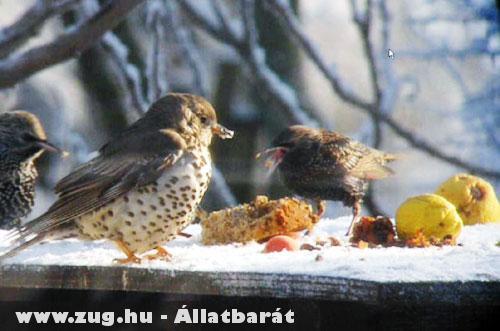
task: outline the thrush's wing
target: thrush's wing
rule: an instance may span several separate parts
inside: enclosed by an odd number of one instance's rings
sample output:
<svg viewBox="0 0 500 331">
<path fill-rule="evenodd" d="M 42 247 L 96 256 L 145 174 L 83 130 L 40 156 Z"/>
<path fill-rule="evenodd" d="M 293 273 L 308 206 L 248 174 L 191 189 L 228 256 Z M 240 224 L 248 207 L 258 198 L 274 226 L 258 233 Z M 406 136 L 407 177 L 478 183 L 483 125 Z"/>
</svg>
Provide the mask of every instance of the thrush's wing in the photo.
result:
<svg viewBox="0 0 500 331">
<path fill-rule="evenodd" d="M 26 224 L 20 231 L 19 236 L 20 240 L 32 234 L 41 233 L 101 207 L 113 200 L 120 197 L 133 189 L 150 183 L 156 180 L 163 172 L 169 168 L 181 157 L 183 149 L 183 140 L 175 132 L 155 132 L 139 137 L 150 143 L 144 145 L 132 139 L 131 143 L 122 148 L 112 142 L 102 148 L 99 156 L 83 165 L 59 182 L 54 190 L 59 194 L 59 198 L 49 209 L 46 213 Z"/>
</svg>

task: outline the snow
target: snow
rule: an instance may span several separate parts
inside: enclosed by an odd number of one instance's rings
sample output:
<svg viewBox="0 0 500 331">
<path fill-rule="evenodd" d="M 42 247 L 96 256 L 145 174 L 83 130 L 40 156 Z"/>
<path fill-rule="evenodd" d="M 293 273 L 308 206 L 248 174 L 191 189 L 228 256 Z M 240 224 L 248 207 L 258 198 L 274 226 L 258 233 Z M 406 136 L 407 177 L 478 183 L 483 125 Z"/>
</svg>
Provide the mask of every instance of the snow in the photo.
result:
<svg viewBox="0 0 500 331">
<path fill-rule="evenodd" d="M 351 217 L 343 217 L 336 219 L 323 219 L 317 226 L 312 234 L 304 237 L 304 242 L 313 243 L 317 237 L 334 236 L 342 241 L 342 245 L 335 247 L 325 247 L 318 251 L 305 251 L 270 253 L 263 253 L 264 244 L 255 243 L 212 246 L 203 246 L 200 242 L 201 227 L 193 224 L 184 231 L 194 235 L 190 238 L 181 237 L 164 246 L 174 255 L 170 262 L 162 261 L 145 261 L 139 265 L 130 265 L 131 268 L 165 269 L 173 271 L 252 272 L 304 274 L 337 277 L 385 282 L 389 281 L 408 282 L 431 281 L 459 281 L 476 280 L 485 281 L 500 280 L 500 247 L 496 245 L 500 240 L 500 224 L 465 226 L 459 240 L 460 246 L 452 246 L 421 248 L 382 247 L 361 249 L 350 246 L 344 235 Z M 7 260 L 3 263 L 51 265 L 113 266 L 113 259 L 125 257 L 108 241 L 84 242 L 73 238 L 65 240 L 49 242 L 31 247 L 17 256 Z M 7 248 L 4 238 L 6 231 L 0 231 L 0 252 Z M 324 258 L 320 261 L 315 261 L 318 255 Z"/>
</svg>

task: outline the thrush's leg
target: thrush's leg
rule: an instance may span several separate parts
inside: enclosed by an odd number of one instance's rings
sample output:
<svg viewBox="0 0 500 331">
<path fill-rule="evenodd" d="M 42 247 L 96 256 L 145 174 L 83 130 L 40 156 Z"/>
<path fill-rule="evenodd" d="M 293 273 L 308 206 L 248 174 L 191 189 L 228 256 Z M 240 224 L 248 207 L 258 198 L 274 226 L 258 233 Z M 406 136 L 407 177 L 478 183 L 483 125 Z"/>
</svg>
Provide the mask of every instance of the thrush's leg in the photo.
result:
<svg viewBox="0 0 500 331">
<path fill-rule="evenodd" d="M 352 232 L 354 225 L 358 220 L 361 208 L 361 204 L 359 200 L 355 202 L 353 206 L 353 218 L 349 226 L 346 236 L 350 236 L 352 233 Z"/>
<path fill-rule="evenodd" d="M 322 217 L 326 209 L 326 205 L 325 201 L 320 199 L 316 199 L 317 209 L 317 215 L 319 218 Z"/>
<path fill-rule="evenodd" d="M 145 257 L 149 260 L 160 259 L 168 261 L 170 260 L 172 256 L 167 250 L 160 246 L 159 246 L 154 249 L 158 250 L 156 254 L 146 255 Z"/>
<path fill-rule="evenodd" d="M 122 240 L 118 240 L 114 242 L 120 250 L 124 252 L 127 256 L 127 258 L 123 259 L 114 259 L 114 262 L 119 264 L 140 263 L 141 259 L 136 256 L 135 255 L 125 244 Z"/>
</svg>

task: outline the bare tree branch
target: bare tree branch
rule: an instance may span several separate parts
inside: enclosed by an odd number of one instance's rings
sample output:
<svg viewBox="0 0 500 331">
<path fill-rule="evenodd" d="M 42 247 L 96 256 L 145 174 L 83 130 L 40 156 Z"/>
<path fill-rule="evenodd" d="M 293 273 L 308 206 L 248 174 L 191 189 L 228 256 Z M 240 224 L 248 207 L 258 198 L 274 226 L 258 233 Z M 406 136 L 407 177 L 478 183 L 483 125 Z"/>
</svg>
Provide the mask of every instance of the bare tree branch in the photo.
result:
<svg viewBox="0 0 500 331">
<path fill-rule="evenodd" d="M 379 72 L 377 63 L 375 59 L 376 55 L 375 56 L 376 51 L 371 41 L 370 36 L 372 25 L 372 18 L 373 12 L 372 7 L 372 0 L 368 0 L 366 3 L 366 7 L 362 14 L 356 5 L 356 0 L 351 0 L 351 5 L 353 13 L 353 19 L 360 33 L 364 52 L 367 57 L 371 83 L 375 99 L 373 103 L 373 112 L 381 112 L 380 105 L 381 107 L 382 91 L 380 83 Z M 379 120 L 375 114 L 370 114 L 373 124 L 373 146 L 379 149 L 382 144 L 382 127 Z"/>
<path fill-rule="evenodd" d="M 368 60 L 368 65 L 372 87 L 375 92 L 375 100 L 374 104 L 379 108 L 382 91 L 379 82 L 378 72 L 379 72 L 375 57 L 376 50 L 371 41 L 370 36 L 372 25 L 372 21 L 373 9 L 372 0 L 367 0 L 366 5 L 362 13 L 356 6 L 356 0 L 351 0 L 351 6 L 353 13 L 353 20 L 359 31 L 360 32 L 363 50 Z"/>
<path fill-rule="evenodd" d="M 148 60 L 146 66 L 146 74 L 148 85 L 148 93 L 147 93 L 149 102 L 152 102 L 157 99 L 161 95 L 160 86 L 160 72 L 159 68 L 160 64 L 160 57 L 162 52 L 160 52 L 160 29 L 163 29 L 160 26 L 160 21 L 159 14 L 156 10 L 153 14 L 148 13 L 148 17 L 147 22 L 149 19 L 151 21 L 146 23 L 149 29 L 153 34 L 153 42 L 148 52 Z M 150 15 L 153 17 L 149 17 Z"/>
<path fill-rule="evenodd" d="M 191 31 L 182 23 L 176 3 L 168 0 L 164 1 L 166 12 L 166 20 L 170 22 L 172 31 L 187 64 L 189 68 L 191 68 L 193 75 L 195 93 L 207 97 L 208 95 L 208 91 L 203 73 L 203 67 L 200 54 L 191 37 Z"/>
<path fill-rule="evenodd" d="M 369 109 L 373 106 L 368 102 L 363 100 L 355 94 L 352 88 L 347 86 L 334 69 L 333 65 L 327 65 L 321 56 L 319 51 L 313 44 L 303 30 L 302 30 L 298 21 L 288 5 L 279 0 L 266 1 L 266 4 L 271 11 L 280 22 L 285 25 L 287 29 L 285 29 L 298 43 L 304 50 L 306 54 L 318 68 L 328 80 L 337 94 L 346 102 L 358 107 L 365 109 Z"/>
<path fill-rule="evenodd" d="M 51 17 L 67 11 L 80 0 L 39 0 L 31 7 L 17 20 L 14 23 L 0 31 L 0 58 L 3 58 L 13 52 L 30 38 L 37 34 L 37 32 L 47 19 Z"/>
<path fill-rule="evenodd" d="M 210 35 L 216 39 L 220 41 L 228 44 L 234 48 L 237 49 L 242 47 L 243 40 L 242 36 L 237 35 L 235 31 L 231 30 L 227 30 L 217 24 L 221 24 L 210 20 L 207 16 L 203 14 L 198 10 L 187 0 L 177 0 L 182 9 L 189 17 L 193 22 Z M 221 12 L 217 15 L 223 15 Z"/>
<path fill-rule="evenodd" d="M 319 126 L 304 110 L 294 90 L 287 84 L 280 79 L 276 73 L 269 68 L 265 61 L 265 53 L 252 38 L 256 38 L 256 31 L 253 23 L 254 17 L 246 11 L 252 10 L 254 5 L 253 1 L 244 1 L 241 6 L 244 10 L 243 17 L 245 31 L 245 36 L 240 36 L 234 29 L 228 30 L 224 30 L 224 26 L 220 23 L 214 22 L 199 11 L 188 0 L 177 0 L 184 12 L 191 18 L 193 22 L 216 39 L 233 47 L 243 60 L 247 63 L 255 77 L 257 84 L 277 102 L 278 106 L 287 112 L 293 122 L 305 124 L 311 126 Z M 216 16 L 222 17 L 224 13 L 220 12 Z"/>
<path fill-rule="evenodd" d="M 33 48 L 21 54 L 0 62 L 0 88 L 9 87 L 39 71 L 50 66 L 64 61 L 84 51 L 97 42 L 104 33 L 113 28 L 124 19 L 128 13 L 144 0 L 109 0 L 96 15 L 79 23 L 74 27 L 54 41 L 38 47 Z"/>
<path fill-rule="evenodd" d="M 163 22 L 163 17 L 165 14 L 165 10 L 164 5 L 159 0 L 155 1 L 149 1 L 146 9 L 147 13 L 146 24 L 153 35 L 153 41 L 152 46 L 149 50 L 148 55 L 148 60 L 146 64 L 146 76 L 148 84 L 148 98 L 150 103 L 155 101 L 169 89 L 168 81 L 166 78 L 165 66 L 167 61 L 166 55 L 167 51 L 162 42 L 165 38 L 165 28 Z"/>
<path fill-rule="evenodd" d="M 139 68 L 128 61 L 129 49 L 114 32 L 109 31 L 103 37 L 101 43 L 102 49 L 108 53 L 112 61 L 111 64 L 118 81 L 122 86 L 126 93 L 122 93 L 125 97 L 125 108 L 127 111 L 125 115 L 128 121 L 135 121 L 148 109 L 148 103 L 143 94 L 142 78 Z M 94 15 L 99 12 L 100 8 L 98 0 L 87 0 L 82 3 L 78 12 L 81 19 L 86 19 Z M 133 113 L 129 111 L 131 109 Z"/>
<path fill-rule="evenodd" d="M 149 105 L 143 93 L 143 89 L 140 70 L 128 61 L 128 48 L 123 43 L 115 34 L 109 32 L 102 38 L 102 44 L 104 48 L 108 53 L 118 69 L 118 73 L 126 88 L 125 88 L 128 93 L 125 93 L 128 105 L 135 110 L 135 116 L 129 118 L 134 120 L 141 116 L 147 109 Z"/>
<path fill-rule="evenodd" d="M 459 71 L 456 67 L 452 62 L 452 58 L 446 56 L 442 56 L 431 59 L 441 62 L 442 64 L 447 70 L 451 77 L 456 83 L 460 89 L 466 100 L 470 94 L 469 89 L 465 83 Z M 440 47 L 424 34 L 418 32 L 414 26 L 410 25 L 410 30 L 421 40 L 427 45 L 428 45 L 429 53 L 434 52 L 441 53 Z M 409 55 L 402 52 L 397 56 L 404 56 L 402 57 Z"/>
<path fill-rule="evenodd" d="M 211 5 L 213 10 L 216 15 L 218 20 L 221 25 L 223 30 L 228 31 L 233 34 L 235 33 L 232 29 L 227 18 L 224 7 L 221 4 L 219 0 L 215 0 L 210 2 Z"/>
<path fill-rule="evenodd" d="M 373 4 L 372 0 L 367 0 L 363 12 L 358 9 L 356 4 L 356 0 L 351 0 L 351 5 L 353 20 L 358 28 L 361 38 L 363 50 L 367 57 L 371 83 L 375 99 L 374 102 L 374 112 L 382 113 L 381 105 L 383 90 L 380 81 L 378 64 L 376 60 L 376 53 L 377 51 L 371 41 L 370 37 L 373 26 Z M 382 126 L 380 121 L 375 114 L 370 114 L 370 118 L 372 123 L 372 144 L 374 148 L 381 148 L 383 141 L 383 137 Z M 372 215 L 379 215 L 384 214 L 375 200 L 375 182 L 368 187 L 364 205 Z"/>
<path fill-rule="evenodd" d="M 373 86 L 376 86 L 377 91 L 376 95 L 377 97 L 376 101 L 378 112 L 387 113 L 393 109 L 398 96 L 399 82 L 396 78 L 390 62 L 385 60 L 380 64 L 376 63 L 377 56 L 375 56 L 376 52 L 369 38 L 370 29 L 374 27 L 372 25 L 366 29 L 361 31 L 362 38 L 367 40 L 363 43 L 365 49 L 370 49 L 370 54 L 373 54 L 369 63 L 372 70 L 371 76 L 373 81 Z M 381 49 L 385 52 L 388 51 L 390 42 L 390 24 L 391 18 L 385 0 L 378 0 L 378 6 L 381 23 L 381 33 L 382 45 Z M 376 185 L 374 181 L 368 188 L 365 200 L 364 207 L 368 209 L 372 215 L 387 215 L 375 201 L 375 193 Z M 373 133 L 373 147 L 380 148 L 383 142 L 382 137 L 383 132 L 381 123 L 376 116 L 371 115 L 372 123 L 374 128 Z M 370 18 L 368 22 L 372 21 L 373 12 L 374 8 L 371 0 L 369 0 L 366 11 L 369 11 Z M 385 80 L 385 86 L 382 88 L 382 80 Z M 377 65 L 379 70 L 372 71 Z"/>
<path fill-rule="evenodd" d="M 430 50 L 427 49 L 423 50 L 402 50 L 398 51 L 397 56 L 403 58 L 409 58 L 426 61 L 434 59 L 451 58 L 455 58 L 463 60 L 475 56 L 489 56 L 493 58 L 500 55 L 500 51 L 494 50 L 489 49 L 486 44 L 481 46 L 473 46 L 466 49 L 453 49 L 446 46 L 442 46 L 436 49 Z"/>
<path fill-rule="evenodd" d="M 395 104 L 398 98 L 399 93 L 400 81 L 408 81 L 414 79 L 413 77 L 407 77 L 397 78 L 393 69 L 393 63 L 387 60 L 382 62 L 381 66 L 382 78 L 385 84 L 382 88 L 381 86 L 382 92 L 381 99 L 379 104 L 379 108 L 382 113 L 388 113 L 394 110 Z M 381 29 L 382 49 L 384 53 L 389 51 L 391 42 L 391 38 L 390 34 L 392 17 L 388 10 L 386 0 L 379 0 L 378 3 L 379 14 L 381 19 Z M 380 81 L 379 79 L 379 84 L 383 84 Z"/>
<path fill-rule="evenodd" d="M 253 73 L 255 73 L 258 80 L 273 98 L 279 102 L 281 107 L 287 110 L 295 122 L 315 127 L 319 125 L 303 111 L 298 98 L 295 92 L 290 86 L 280 79 L 278 75 L 273 71 L 269 67 L 266 63 L 264 50 L 259 46 L 255 18 L 254 10 L 255 4 L 253 0 L 240 0 L 242 7 L 242 15 L 244 30 L 244 42 L 243 47 L 237 49 L 243 58 L 244 57 L 251 68 Z"/>
</svg>

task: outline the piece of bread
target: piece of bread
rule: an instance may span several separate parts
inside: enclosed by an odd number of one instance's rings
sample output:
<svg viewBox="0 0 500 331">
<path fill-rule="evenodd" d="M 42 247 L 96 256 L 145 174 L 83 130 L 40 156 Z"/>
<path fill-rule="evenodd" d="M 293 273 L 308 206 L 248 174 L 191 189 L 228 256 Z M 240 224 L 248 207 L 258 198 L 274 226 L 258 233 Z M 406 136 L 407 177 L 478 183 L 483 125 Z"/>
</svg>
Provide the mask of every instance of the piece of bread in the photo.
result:
<svg viewBox="0 0 500 331">
<path fill-rule="evenodd" d="M 292 198 L 284 198 L 277 200 L 270 200 L 265 196 L 258 196 L 250 203 L 210 213 L 207 217 L 201 220 L 202 232 L 202 243 L 207 245 L 224 244 L 235 242 L 245 243 L 253 240 L 261 242 L 273 236 L 299 231 L 306 229 L 310 229 L 318 222 L 319 218 L 313 211 L 312 206 L 303 201 Z"/>
</svg>

